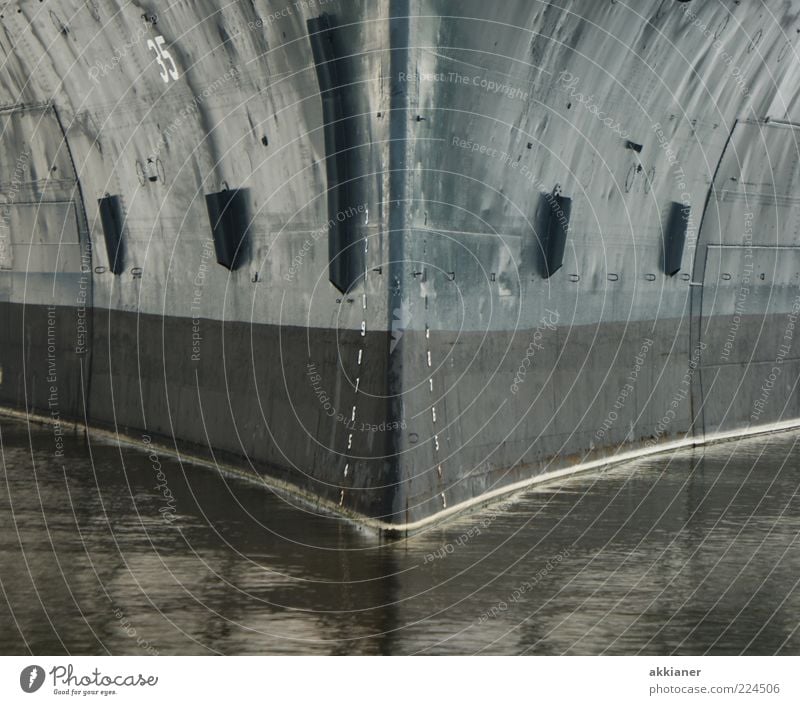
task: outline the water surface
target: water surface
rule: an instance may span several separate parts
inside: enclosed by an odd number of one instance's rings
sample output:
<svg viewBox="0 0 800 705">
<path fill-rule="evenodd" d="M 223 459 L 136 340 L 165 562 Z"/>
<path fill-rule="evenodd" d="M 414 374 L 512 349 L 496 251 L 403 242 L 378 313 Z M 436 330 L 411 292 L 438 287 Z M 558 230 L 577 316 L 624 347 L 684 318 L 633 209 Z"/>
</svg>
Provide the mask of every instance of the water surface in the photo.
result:
<svg viewBox="0 0 800 705">
<path fill-rule="evenodd" d="M 768 436 L 647 459 L 533 490 L 408 540 L 387 543 L 343 520 L 317 515 L 287 498 L 160 455 L 161 477 L 145 451 L 67 435 L 63 457 L 54 457 L 54 430 L 0 418 L 3 457 L 0 502 L 0 654 L 74 654 L 628 654 L 800 654 L 800 622 L 800 451 L 797 433 Z"/>
</svg>

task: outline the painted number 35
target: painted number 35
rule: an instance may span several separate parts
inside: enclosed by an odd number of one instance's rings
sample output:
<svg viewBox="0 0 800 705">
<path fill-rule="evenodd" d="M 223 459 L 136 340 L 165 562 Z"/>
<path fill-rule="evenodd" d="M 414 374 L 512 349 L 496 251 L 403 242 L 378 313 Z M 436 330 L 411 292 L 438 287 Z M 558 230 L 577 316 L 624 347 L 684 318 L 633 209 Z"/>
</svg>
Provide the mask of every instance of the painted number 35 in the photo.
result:
<svg viewBox="0 0 800 705">
<path fill-rule="evenodd" d="M 163 36 L 157 36 L 155 40 L 149 39 L 147 43 L 148 48 L 154 51 L 156 55 L 156 60 L 161 69 L 160 77 L 167 84 L 171 79 L 176 80 L 180 77 L 175 63 L 170 53 L 165 47 L 165 40 Z"/>
</svg>

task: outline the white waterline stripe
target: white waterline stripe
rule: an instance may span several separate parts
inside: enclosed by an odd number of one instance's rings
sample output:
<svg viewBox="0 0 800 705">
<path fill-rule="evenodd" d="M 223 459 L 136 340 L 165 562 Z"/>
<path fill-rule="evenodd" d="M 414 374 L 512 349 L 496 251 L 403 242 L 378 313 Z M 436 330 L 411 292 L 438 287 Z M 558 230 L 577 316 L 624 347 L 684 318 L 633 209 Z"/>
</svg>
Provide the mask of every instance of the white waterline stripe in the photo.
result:
<svg viewBox="0 0 800 705">
<path fill-rule="evenodd" d="M 395 524 L 377 520 L 349 511 L 344 511 L 336 503 L 306 492 L 292 484 L 222 463 L 210 461 L 202 457 L 179 453 L 173 449 L 152 443 L 146 444 L 129 436 L 88 426 L 82 423 L 22 412 L 12 408 L 0 406 L 0 415 L 43 425 L 53 425 L 57 421 L 65 428 L 84 431 L 95 437 L 104 438 L 123 446 L 141 449 L 148 445 L 168 456 L 244 480 L 261 486 L 287 493 L 317 508 L 323 508 L 340 517 L 379 531 L 400 533 L 418 530 L 475 507 L 488 503 L 498 498 L 530 487 L 599 468 L 617 466 L 639 458 L 667 453 L 676 450 L 785 431 L 800 428 L 800 419 L 693 437 L 637 449 L 589 462 L 533 476 L 470 499 L 414 522 Z"/>
</svg>

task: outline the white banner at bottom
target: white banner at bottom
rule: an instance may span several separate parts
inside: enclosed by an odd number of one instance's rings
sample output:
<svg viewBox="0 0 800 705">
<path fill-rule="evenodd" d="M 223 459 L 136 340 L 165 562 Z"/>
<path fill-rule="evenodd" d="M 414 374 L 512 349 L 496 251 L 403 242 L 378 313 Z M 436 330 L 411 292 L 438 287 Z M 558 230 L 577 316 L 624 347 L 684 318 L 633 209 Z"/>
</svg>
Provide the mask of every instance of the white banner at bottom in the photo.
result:
<svg viewBox="0 0 800 705">
<path fill-rule="evenodd" d="M 203 703 L 276 702 L 294 703 L 407 705 L 411 702 L 472 704 L 555 702 L 620 703 L 670 702 L 757 703 L 800 703 L 800 657 L 344 657 L 14 657 L 0 658 L 0 703 L 71 702 L 78 698 L 84 702 L 148 703 L 177 702 Z"/>
</svg>

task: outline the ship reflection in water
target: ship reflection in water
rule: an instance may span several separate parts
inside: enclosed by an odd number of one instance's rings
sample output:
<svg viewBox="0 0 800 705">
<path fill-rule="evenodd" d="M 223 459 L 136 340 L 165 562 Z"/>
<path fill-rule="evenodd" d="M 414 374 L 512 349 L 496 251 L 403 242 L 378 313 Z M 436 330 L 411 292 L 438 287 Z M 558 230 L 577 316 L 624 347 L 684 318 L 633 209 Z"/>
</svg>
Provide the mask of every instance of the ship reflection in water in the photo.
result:
<svg viewBox="0 0 800 705">
<path fill-rule="evenodd" d="M 64 458 L 54 457 L 53 431 L 1 420 L 4 480 L 0 485 L 0 649 L 1 653 L 144 654 L 364 653 L 371 654 L 452 653 L 570 654 L 589 653 L 701 654 L 706 653 L 800 654 L 800 497 L 800 450 L 795 433 L 759 438 L 645 460 L 529 492 L 512 503 L 501 503 L 406 541 L 378 544 L 374 536 L 340 520 L 312 514 L 292 501 L 143 450 L 65 438 Z"/>
</svg>

